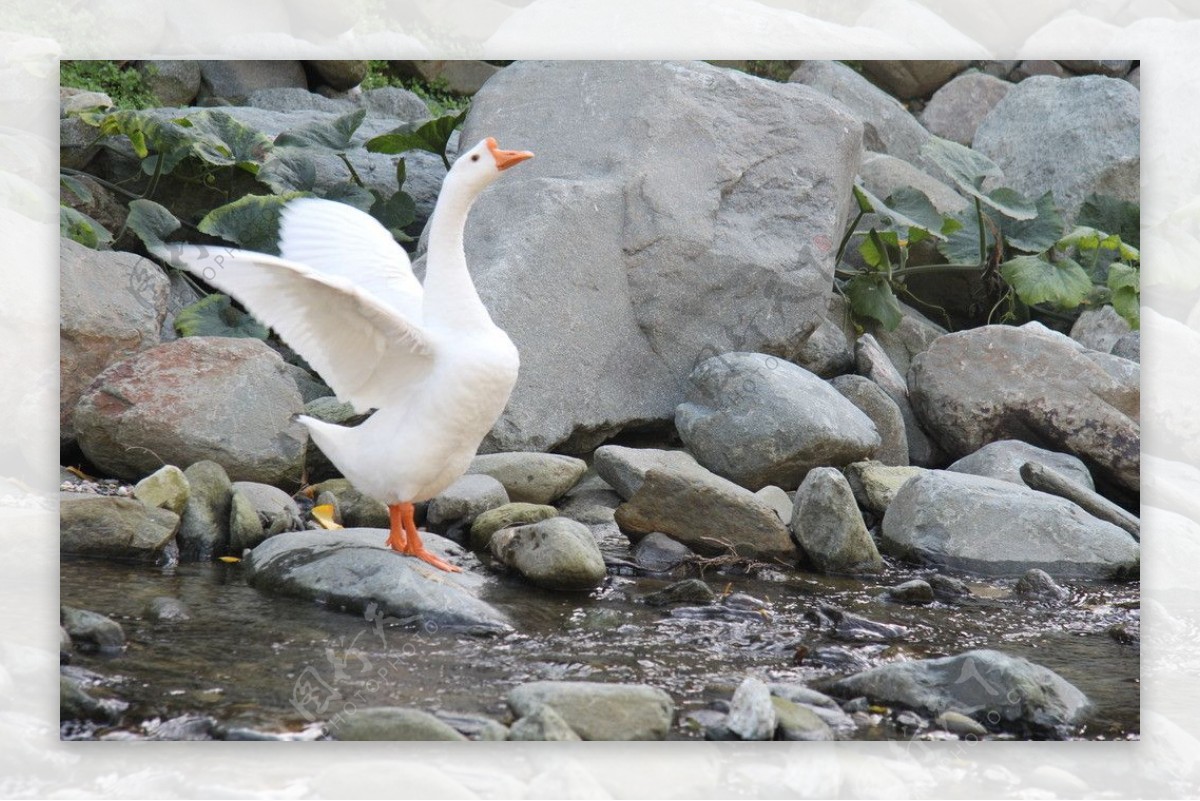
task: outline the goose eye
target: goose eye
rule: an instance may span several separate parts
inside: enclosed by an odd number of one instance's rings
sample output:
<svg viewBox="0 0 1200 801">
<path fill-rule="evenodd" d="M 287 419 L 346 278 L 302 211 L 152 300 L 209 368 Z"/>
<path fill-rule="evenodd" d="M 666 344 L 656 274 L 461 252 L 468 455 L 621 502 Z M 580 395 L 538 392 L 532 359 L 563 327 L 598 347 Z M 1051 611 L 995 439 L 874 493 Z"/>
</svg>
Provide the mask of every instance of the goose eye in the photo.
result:
<svg viewBox="0 0 1200 801">
<path fill-rule="evenodd" d="M 473 154 L 470 159 L 474 162 L 479 160 L 479 154 Z"/>
</svg>

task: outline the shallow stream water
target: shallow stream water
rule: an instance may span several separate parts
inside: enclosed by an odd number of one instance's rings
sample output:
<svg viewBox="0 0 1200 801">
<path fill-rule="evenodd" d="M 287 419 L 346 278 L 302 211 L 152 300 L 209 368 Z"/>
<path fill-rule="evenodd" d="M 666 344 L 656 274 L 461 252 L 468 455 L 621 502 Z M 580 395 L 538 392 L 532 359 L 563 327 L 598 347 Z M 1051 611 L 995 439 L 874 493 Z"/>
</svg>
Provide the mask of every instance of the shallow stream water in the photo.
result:
<svg viewBox="0 0 1200 801">
<path fill-rule="evenodd" d="M 672 694 L 678 711 L 672 738 L 702 737 L 687 715 L 729 696 L 740 681 L 751 672 L 769 681 L 802 682 L 855 672 L 889 660 L 950 655 L 974 648 L 993 648 L 1046 666 L 1078 686 L 1096 707 L 1080 736 L 1086 739 L 1136 739 L 1139 725 L 1139 646 L 1112 635 L 1113 627 L 1138 627 L 1138 584 L 1067 582 L 1072 598 L 1062 606 L 1043 606 L 1011 596 L 1012 581 L 968 581 L 973 597 L 958 605 L 900 606 L 877 598 L 883 588 L 929 573 L 898 568 L 865 580 L 800 573 L 753 578 L 707 572 L 704 577 L 715 593 L 740 592 L 765 602 L 766 610 L 718 620 L 673 617 L 669 608 L 648 606 L 637 599 L 669 583 L 668 579 L 612 575 L 601 589 L 583 595 L 542 592 L 509 577 L 497 577 L 483 597 L 512 618 L 516 632 L 496 638 L 407 628 L 385 619 L 330 610 L 314 602 L 269 596 L 247 585 L 241 564 L 182 564 L 168 571 L 152 566 L 64 558 L 61 567 L 61 603 L 106 614 L 122 624 L 129 644 L 118 656 L 72 653 L 69 669 L 88 680 L 97 695 L 110 694 L 130 704 L 119 727 L 64 727 L 64 738 L 214 737 L 239 737 L 261 733 L 316 737 L 321 722 L 369 706 L 407 706 L 441 714 L 478 715 L 509 723 L 504 696 L 517 683 L 545 679 L 649 683 Z M 807 616 L 821 602 L 882 622 L 904 625 L 909 631 L 891 642 L 853 642 L 838 638 Z M 190 620 L 154 621 L 144 615 L 148 603 L 157 596 L 175 597 L 189 609 Z M 859 727 L 857 739 L 909 737 L 878 715 L 878 725 Z"/>
</svg>

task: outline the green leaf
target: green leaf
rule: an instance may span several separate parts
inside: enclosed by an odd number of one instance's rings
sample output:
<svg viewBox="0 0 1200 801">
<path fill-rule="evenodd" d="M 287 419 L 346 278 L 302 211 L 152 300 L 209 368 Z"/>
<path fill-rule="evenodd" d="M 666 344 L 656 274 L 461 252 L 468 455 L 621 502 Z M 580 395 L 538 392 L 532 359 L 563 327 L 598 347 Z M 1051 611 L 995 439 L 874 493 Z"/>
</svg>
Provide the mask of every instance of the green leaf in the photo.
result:
<svg viewBox="0 0 1200 801">
<path fill-rule="evenodd" d="M 301 192 L 289 192 L 281 195 L 248 195 L 212 210 L 200 222 L 198 227 L 201 232 L 220 237 L 247 249 L 270 254 L 279 254 L 277 245 L 280 211 L 288 201 L 306 194 Z"/>
<path fill-rule="evenodd" d="M 890 239 L 893 244 L 898 244 L 898 236 L 893 232 L 889 232 L 891 236 L 883 235 L 872 228 L 859 246 L 859 251 L 865 261 L 871 268 L 886 273 L 890 273 L 891 265 L 885 239 Z"/>
<path fill-rule="evenodd" d="M 126 225 L 143 243 L 148 252 L 166 261 L 171 259 L 164 239 L 180 228 L 181 223 L 170 211 L 161 205 L 147 199 L 138 198 L 130 202 Z"/>
<path fill-rule="evenodd" d="M 1061 249 L 1074 247 L 1081 252 L 1104 250 L 1116 251 L 1121 258 L 1133 262 L 1140 261 L 1140 251 L 1122 241 L 1118 234 L 1107 234 L 1094 228 L 1080 225 L 1076 227 L 1055 245 Z"/>
<path fill-rule="evenodd" d="M 393 154 L 413 150 L 422 150 L 436 154 L 446 160 L 445 153 L 452 131 L 459 126 L 465 118 L 467 112 L 465 108 L 460 114 L 443 116 L 419 125 L 413 124 L 404 125 L 390 132 L 367 140 L 366 149 L 371 152 Z"/>
<path fill-rule="evenodd" d="M 94 196 L 88 186 L 75 176 L 60 173 L 60 186 L 70 192 L 82 203 L 92 203 Z"/>
<path fill-rule="evenodd" d="M 974 207 L 970 207 L 955 214 L 950 218 L 957 227 L 947 226 L 952 228 L 945 241 L 938 244 L 937 249 L 950 263 L 965 264 L 980 264 L 978 219 Z M 991 226 L 985 225 L 986 247 L 990 253 L 995 244 L 995 237 Z M 991 219 L 986 213 L 984 218 Z M 944 226 L 943 233 L 948 229 Z"/>
<path fill-rule="evenodd" d="M 1133 329 L 1137 330 L 1140 326 L 1140 271 L 1136 268 L 1120 263 L 1115 263 L 1110 266 L 1108 275 L 1107 284 L 1112 294 L 1112 305 L 1115 311 L 1130 324 Z"/>
<path fill-rule="evenodd" d="M 1023 302 L 1029 305 L 1048 303 L 1063 309 L 1073 309 L 1085 300 L 1092 288 L 1092 282 L 1086 271 L 1079 264 L 1068 258 L 1061 258 L 1053 263 L 1036 256 L 1019 256 L 1000 265 L 1001 274 Z"/>
<path fill-rule="evenodd" d="M 414 199 L 403 191 L 398 191 L 385 199 L 381 193 L 373 191 L 375 202 L 370 209 L 370 214 L 389 230 L 397 241 L 404 242 L 412 240 L 403 230 L 415 220 L 416 209 Z"/>
<path fill-rule="evenodd" d="M 326 199 L 344 203 L 365 212 L 369 212 L 376 201 L 375 195 L 369 190 L 350 182 L 346 182 L 333 185 L 319 194 Z"/>
<path fill-rule="evenodd" d="M 175 328 L 180 336 L 213 336 L 266 339 L 270 331 L 250 315 L 234 307 L 230 298 L 223 294 L 215 293 L 210 295 L 178 311 L 175 320 Z"/>
<path fill-rule="evenodd" d="M 304 148 L 283 146 L 275 146 L 257 174 L 257 179 L 268 186 L 276 193 L 282 193 L 298 191 L 313 191 L 317 180 L 316 167 L 311 153 Z"/>
<path fill-rule="evenodd" d="M 844 291 L 854 315 L 871 318 L 881 323 L 887 331 L 894 330 L 901 322 L 903 315 L 899 304 L 885 275 L 881 273 L 856 275 L 847 282 Z"/>
<path fill-rule="evenodd" d="M 910 229 L 920 229 L 941 240 L 942 219 L 924 193 L 914 189 L 901 189 L 893 193 L 886 202 L 879 199 L 863 187 L 854 186 L 856 198 L 861 197 L 866 201 L 877 216 L 880 224 L 884 229 L 896 232 L 900 237 L 906 240 L 910 238 Z M 892 206 L 893 198 L 899 202 L 897 206 Z"/>
<path fill-rule="evenodd" d="M 1032 219 L 1036 214 L 1035 206 L 1016 190 L 1004 187 L 999 188 L 989 193 L 984 193 L 982 187 L 987 178 L 1003 179 L 1003 174 L 999 167 L 986 156 L 953 141 L 931 136 L 922 147 L 922 154 L 942 169 L 960 189 L 1003 214 L 1017 220 Z"/>
<path fill-rule="evenodd" d="M 1103 231 L 1115 233 L 1124 242 L 1136 248 L 1140 248 L 1140 209 L 1137 204 L 1106 195 L 1091 194 L 1087 197 L 1081 206 L 1077 218 L 1077 223 L 1082 226 L 1090 227 Z"/>
<path fill-rule="evenodd" d="M 306 147 L 316 147 L 325 148 L 339 152 L 344 152 L 350 149 L 353 136 L 364 120 L 366 109 L 359 109 L 340 116 L 331 122 L 319 121 L 308 123 L 294 129 L 280 133 L 275 140 L 275 146 Z"/>
<path fill-rule="evenodd" d="M 216 166 L 236 166 L 255 175 L 272 147 L 271 139 L 264 134 L 244 124 L 225 112 L 206 109 L 176 121 L 178 125 L 192 130 L 191 152 L 203 160 Z"/>
<path fill-rule="evenodd" d="M 113 239 L 112 234 L 101 224 L 89 216 L 78 211 L 68 206 L 60 206 L 60 235 L 92 249 L 98 250 L 105 248 L 111 244 Z"/>
<path fill-rule="evenodd" d="M 857 204 L 860 211 L 864 214 L 870 213 L 874 210 L 874 206 L 872 202 L 873 196 L 869 196 L 865 189 L 855 184 L 852 188 L 853 196 Z"/>
<path fill-rule="evenodd" d="M 1047 192 L 1036 201 L 1036 216 L 1028 220 L 1001 220 L 1002 234 L 1008 245 L 1018 250 L 1033 253 L 1042 253 L 1055 246 L 1062 236 L 1065 224 L 1051 192 Z"/>
</svg>

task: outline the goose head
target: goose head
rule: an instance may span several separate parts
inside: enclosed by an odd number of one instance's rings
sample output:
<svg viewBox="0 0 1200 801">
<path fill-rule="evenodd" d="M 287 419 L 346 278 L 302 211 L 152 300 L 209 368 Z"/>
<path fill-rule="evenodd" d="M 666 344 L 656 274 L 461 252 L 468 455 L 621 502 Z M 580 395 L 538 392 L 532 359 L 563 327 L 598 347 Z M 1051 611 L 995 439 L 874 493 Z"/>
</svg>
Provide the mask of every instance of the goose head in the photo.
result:
<svg viewBox="0 0 1200 801">
<path fill-rule="evenodd" d="M 493 137 L 487 137 L 459 156 L 447 176 L 447 180 L 462 186 L 468 193 L 475 194 L 481 191 L 499 176 L 501 172 L 516 164 L 533 157 L 533 153 L 526 151 L 501 150 Z"/>
</svg>

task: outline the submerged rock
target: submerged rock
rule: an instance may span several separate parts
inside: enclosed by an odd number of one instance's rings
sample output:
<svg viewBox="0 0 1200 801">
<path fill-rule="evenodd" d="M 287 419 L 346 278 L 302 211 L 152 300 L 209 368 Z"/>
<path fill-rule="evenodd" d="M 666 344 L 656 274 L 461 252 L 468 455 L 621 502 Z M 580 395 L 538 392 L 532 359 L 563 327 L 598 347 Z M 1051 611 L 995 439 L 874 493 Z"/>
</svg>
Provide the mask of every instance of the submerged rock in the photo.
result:
<svg viewBox="0 0 1200 801">
<path fill-rule="evenodd" d="M 898 603 L 918 605 L 923 605 L 931 603 L 935 600 L 935 594 L 932 586 L 924 580 L 914 579 L 889 588 L 881 595 L 884 599 Z"/>
<path fill-rule="evenodd" d="M 583 740 L 665 740 L 674 717 L 674 702 L 665 691 L 643 684 L 614 684 L 599 682 L 539 681 L 516 686 L 507 696 L 507 704 L 519 718 L 527 716 L 543 705 L 549 705 Z"/>
<path fill-rule="evenodd" d="M 508 739 L 515 741 L 578 741 L 582 739 L 551 706 L 544 704 L 536 707 L 533 711 L 514 722 L 510 729 Z"/>
<path fill-rule="evenodd" d="M 587 526 L 567 518 L 557 517 L 524 526 L 503 529 L 493 534 L 490 540 L 491 552 L 504 564 L 518 571 L 525 579 L 538 586 L 554 590 L 588 590 L 600 585 L 607 575 L 603 557 L 596 542 Z"/>
<path fill-rule="evenodd" d="M 1064 736 L 1071 728 L 1082 721 L 1091 708 L 1091 703 L 1082 692 L 1053 671 L 1023 659 L 992 650 L 975 650 L 948 657 L 886 664 L 831 683 L 830 689 L 839 696 L 849 698 L 864 695 L 876 703 L 899 704 L 933 717 L 949 710 L 977 719 L 996 720 L 1001 726 L 1023 732 Z"/>
<path fill-rule="evenodd" d="M 715 599 L 715 595 L 709 586 L 702 580 L 692 578 L 673 583 L 661 589 L 646 595 L 641 599 L 647 604 L 653 606 L 662 606 L 679 603 L 702 604 L 712 603 Z"/>
<path fill-rule="evenodd" d="M 368 741 L 465 741 L 465 737 L 450 726 L 429 713 L 415 709 L 395 707 L 370 707 L 339 715 L 327 725 L 330 735 L 337 740 Z"/>
<path fill-rule="evenodd" d="M 250 585 L 267 592 L 316 600 L 334 609 L 362 614 L 372 605 L 388 618 L 417 625 L 432 625 L 487 633 L 508 631 L 511 627 L 503 614 L 479 598 L 486 581 L 474 573 L 445 573 L 419 560 L 397 553 L 386 546 L 386 531 L 376 529 L 347 529 L 330 531 L 301 531 L 268 539 L 252 551 L 245 564 Z M 465 555 L 461 548 L 438 535 L 425 533 L 422 537 L 428 549 L 447 561 L 462 563 Z"/>
<path fill-rule="evenodd" d="M 60 610 L 60 620 L 62 628 L 67 632 L 74 647 L 84 651 L 97 651 L 110 654 L 119 652 L 124 648 L 126 640 L 124 632 L 120 624 L 108 617 L 92 611 L 63 606 Z"/>
<path fill-rule="evenodd" d="M 217 463 L 205 460 L 191 465 L 184 472 L 190 488 L 189 496 L 181 520 L 178 538 L 181 559 L 187 561 L 209 561 L 225 552 L 230 540 L 230 525 L 232 506 L 232 485 L 226 471 Z"/>
<path fill-rule="evenodd" d="M 1070 591 L 1056 583 L 1051 576 L 1042 570 L 1034 568 L 1026 572 L 1018 581 L 1014 587 L 1014 594 L 1024 598 L 1046 601 L 1057 602 L 1064 601 L 1070 597 Z"/>
<path fill-rule="evenodd" d="M 631 554 L 639 567 L 652 572 L 664 572 L 669 571 L 693 558 L 696 554 L 685 545 L 659 532 L 651 532 L 632 547 Z"/>
<path fill-rule="evenodd" d="M 994 479 L 945 471 L 930 471 L 904 484 L 887 510 L 881 528 L 880 548 L 886 553 L 918 563 L 1000 577 L 1018 576 L 1034 566 L 1056 576 L 1087 578 L 1123 578 L 1138 572 L 1141 549 L 1126 531 L 1091 516 L 1070 501 Z"/>
<path fill-rule="evenodd" d="M 886 642 L 905 636 L 909 629 L 903 625 L 878 622 L 856 614 L 848 612 L 829 604 L 822 603 L 805 613 L 805 617 L 821 628 L 828 630 L 838 639 L 855 642 Z"/>
<path fill-rule="evenodd" d="M 78 493 L 60 493 L 60 549 L 63 554 L 147 561 L 154 561 L 173 538 L 179 526 L 180 517 L 167 509 L 151 508 L 137 500 L 113 496 L 101 496 Z"/>
</svg>

